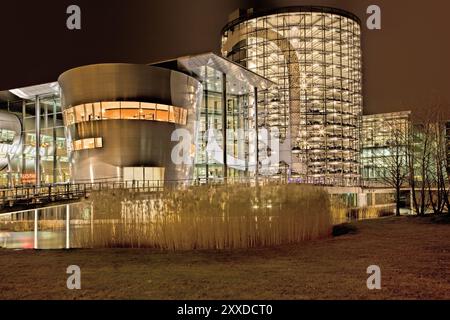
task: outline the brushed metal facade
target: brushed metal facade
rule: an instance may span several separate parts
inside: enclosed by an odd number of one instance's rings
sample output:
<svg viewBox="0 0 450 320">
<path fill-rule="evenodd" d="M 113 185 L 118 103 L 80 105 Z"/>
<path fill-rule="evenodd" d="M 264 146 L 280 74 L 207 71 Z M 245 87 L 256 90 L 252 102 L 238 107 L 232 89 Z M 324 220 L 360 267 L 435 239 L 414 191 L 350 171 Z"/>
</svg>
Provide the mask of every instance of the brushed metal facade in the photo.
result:
<svg viewBox="0 0 450 320">
<path fill-rule="evenodd" d="M 193 164 L 175 165 L 171 158 L 172 150 L 178 142 L 171 142 L 171 136 L 176 129 L 187 129 L 190 133 L 194 144 L 195 140 L 197 111 L 201 101 L 202 86 L 199 81 L 182 73 L 166 69 L 142 65 L 120 64 L 103 64 L 78 68 L 68 71 L 59 77 L 59 82 L 62 92 L 62 104 L 64 109 L 81 104 L 108 101 L 134 101 L 165 104 L 188 109 L 188 119 L 186 127 L 171 123 L 141 120 L 105 120 L 80 123 L 68 126 L 69 141 L 74 141 L 82 139 L 103 138 L 103 147 L 95 149 L 72 151 L 71 157 L 72 169 L 72 179 L 76 182 L 107 180 L 119 180 L 123 178 L 123 168 L 130 167 L 165 167 L 165 181 L 192 179 L 193 173 Z"/>
</svg>

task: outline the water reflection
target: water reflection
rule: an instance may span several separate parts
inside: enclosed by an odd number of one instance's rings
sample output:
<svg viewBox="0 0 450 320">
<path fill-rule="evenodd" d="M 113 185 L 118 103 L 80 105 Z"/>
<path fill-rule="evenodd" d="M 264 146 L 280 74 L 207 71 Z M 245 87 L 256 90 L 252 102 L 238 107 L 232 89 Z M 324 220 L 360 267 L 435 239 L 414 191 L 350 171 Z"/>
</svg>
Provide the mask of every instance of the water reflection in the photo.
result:
<svg viewBox="0 0 450 320">
<path fill-rule="evenodd" d="M 226 186 L 202 186 L 189 188 L 182 190 L 167 190 L 161 194 L 141 194 L 128 191 L 100 192 L 91 195 L 90 199 L 81 203 L 0 215 L 1 246 L 12 249 L 107 248 L 113 247 L 128 248 L 156 248 L 165 250 L 226 249 L 281 245 L 285 243 L 296 243 L 326 237 L 331 234 L 331 216 L 328 195 L 324 190 L 310 187 L 293 185 L 269 185 L 262 187 L 250 187 L 243 185 L 230 188 Z"/>
<path fill-rule="evenodd" d="M 383 215 L 379 208 L 371 208 L 352 210 L 345 206 L 334 203 L 328 204 L 326 194 L 314 189 L 292 186 L 267 187 L 256 193 L 249 188 L 235 189 L 217 188 L 193 189 L 165 194 L 162 198 L 155 194 L 149 195 L 140 195 L 99 193 L 89 201 L 79 203 L 4 214 L 0 214 L 0 247 L 10 249 L 67 249 L 71 248 L 112 247 L 200 248 L 216 248 L 243 247 L 284 243 L 293 243 L 325 236 L 332 225 L 355 220 L 377 218 Z"/>
<path fill-rule="evenodd" d="M 35 232 L 0 232 L 0 247 L 8 249 L 35 249 Z M 38 245 L 38 249 L 48 250 L 51 249 L 65 249 L 65 232 L 56 232 L 49 231 L 47 232 L 38 232 L 38 237 L 39 241 Z"/>
<path fill-rule="evenodd" d="M 62 205 L 39 209 L 9 213 L 5 214 L 0 214 L 0 248 L 13 249 L 40 249 L 44 250 L 53 249 L 63 249 L 73 247 L 71 232 L 79 227 L 85 227 L 90 220 L 90 209 L 84 204 L 78 203 L 76 204 Z"/>
</svg>

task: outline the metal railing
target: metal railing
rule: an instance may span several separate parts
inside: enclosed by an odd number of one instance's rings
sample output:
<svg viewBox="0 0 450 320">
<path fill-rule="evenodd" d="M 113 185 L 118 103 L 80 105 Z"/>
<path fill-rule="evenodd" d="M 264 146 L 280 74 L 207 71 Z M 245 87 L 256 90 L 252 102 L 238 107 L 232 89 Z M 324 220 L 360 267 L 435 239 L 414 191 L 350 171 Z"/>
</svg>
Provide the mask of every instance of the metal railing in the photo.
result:
<svg viewBox="0 0 450 320">
<path fill-rule="evenodd" d="M 88 197 L 93 191 L 114 190 L 129 190 L 132 192 L 156 192 L 161 191 L 164 186 L 163 182 L 159 181 L 133 181 L 121 182 L 101 181 L 92 183 L 74 183 L 37 186 L 19 186 L 7 189 L 0 189 L 0 208 L 11 208 L 18 205 L 28 206 L 33 205 L 43 205 L 56 202 L 65 201 L 77 200 Z"/>
<path fill-rule="evenodd" d="M 88 198 L 92 192 L 100 191 L 121 190 L 126 190 L 133 193 L 157 193 L 169 189 L 176 189 L 185 188 L 193 186 L 212 185 L 223 185 L 242 184 L 250 186 L 270 184 L 300 184 L 326 187 L 334 184 L 324 184 L 307 182 L 289 178 L 285 176 L 278 176 L 276 177 L 236 177 L 226 178 L 192 179 L 169 181 L 153 180 L 137 181 L 120 181 L 116 178 L 100 180 L 93 182 L 84 182 L 61 184 L 54 184 L 38 186 L 17 186 L 13 188 L 0 189 L 0 210 L 6 210 L 18 206 L 28 207 L 33 205 L 38 206 L 65 201 L 70 201 L 79 200 L 83 198 Z"/>
<path fill-rule="evenodd" d="M 63 201 L 78 200 L 82 198 L 87 198 L 93 192 L 98 191 L 121 190 L 126 190 L 133 193 L 156 193 L 164 191 L 165 189 L 184 188 L 192 186 L 209 185 L 240 184 L 245 184 L 250 185 L 272 183 L 276 182 L 281 183 L 287 183 L 286 179 L 252 178 L 229 178 L 227 179 L 220 178 L 216 179 L 194 179 L 170 181 L 151 180 L 139 181 L 118 181 L 115 179 L 110 180 L 106 179 L 93 182 L 79 183 L 55 184 L 36 186 L 17 186 L 13 188 L 0 189 L 0 209 L 12 208 L 18 205 L 28 206 L 33 205 L 43 205 Z"/>
</svg>

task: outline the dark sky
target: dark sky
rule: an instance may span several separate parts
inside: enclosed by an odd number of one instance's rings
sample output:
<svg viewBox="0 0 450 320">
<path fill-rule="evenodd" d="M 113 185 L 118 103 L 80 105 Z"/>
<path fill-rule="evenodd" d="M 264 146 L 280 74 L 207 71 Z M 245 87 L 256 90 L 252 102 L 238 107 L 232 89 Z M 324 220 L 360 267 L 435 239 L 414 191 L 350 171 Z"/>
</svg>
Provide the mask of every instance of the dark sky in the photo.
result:
<svg viewBox="0 0 450 320">
<path fill-rule="evenodd" d="M 0 28 L 1 32 L 0 61 L 0 90 L 54 81 L 67 69 L 87 64 L 109 62 L 123 62 L 144 63 L 166 59 L 188 54 L 210 51 L 220 52 L 220 33 L 228 18 L 229 14 L 237 8 L 259 7 L 263 8 L 293 5 L 327 5 L 348 10 L 358 15 L 363 21 L 363 40 L 365 79 L 365 114 L 423 108 L 432 100 L 439 99 L 450 102 L 450 20 L 447 16 L 450 11 L 450 1 L 446 0 L 321 0 L 298 1 L 290 0 L 89 0 L 49 0 L 31 1 L 20 0 L 10 1 L 2 0 L 1 5 Z M 366 9 L 371 4 L 378 4 L 382 9 L 382 31 L 370 31 L 365 27 Z M 82 8 L 82 31 L 70 31 L 66 29 L 66 8 L 73 3 Z"/>
</svg>

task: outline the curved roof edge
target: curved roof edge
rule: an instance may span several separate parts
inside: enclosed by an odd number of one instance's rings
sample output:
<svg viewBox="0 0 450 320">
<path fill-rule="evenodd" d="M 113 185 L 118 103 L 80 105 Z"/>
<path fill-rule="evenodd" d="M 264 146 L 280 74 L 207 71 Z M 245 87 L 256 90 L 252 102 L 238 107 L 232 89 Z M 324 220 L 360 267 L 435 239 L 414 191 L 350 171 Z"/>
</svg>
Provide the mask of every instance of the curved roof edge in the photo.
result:
<svg viewBox="0 0 450 320">
<path fill-rule="evenodd" d="M 58 78 L 58 82 L 64 75 L 85 69 L 91 69 L 97 67 L 115 67 L 113 66 L 121 67 L 119 66 L 126 67 L 134 67 L 141 68 L 139 67 L 146 68 L 153 68 L 161 70 L 166 70 L 166 68 L 144 64 L 136 63 L 126 63 L 120 62 L 122 63 L 96 63 L 84 65 L 72 68 L 67 70 L 60 74 Z M 179 71 L 173 70 L 171 70 L 180 73 L 183 73 Z"/>
<path fill-rule="evenodd" d="M 105 63 L 103 64 L 94 64 L 71 69 L 60 75 L 58 80 L 62 93 L 62 106 L 65 107 L 89 103 L 104 101 L 128 101 L 151 102 L 183 107 L 190 106 L 190 102 L 188 98 L 190 92 L 188 87 L 191 85 L 196 88 L 200 86 L 200 82 L 195 78 L 184 73 L 168 69 L 140 64 L 112 63 Z"/>
<path fill-rule="evenodd" d="M 248 20 L 276 14 L 288 13 L 301 12 L 314 12 L 327 13 L 334 14 L 349 18 L 361 25 L 361 19 L 356 15 L 348 11 L 341 9 L 332 7 L 322 6 L 288 6 L 290 7 L 285 7 L 265 9 L 257 9 L 254 11 L 247 11 L 247 13 L 232 21 L 227 24 L 222 30 L 222 34 L 229 30 L 233 28 L 237 25 Z"/>
</svg>

